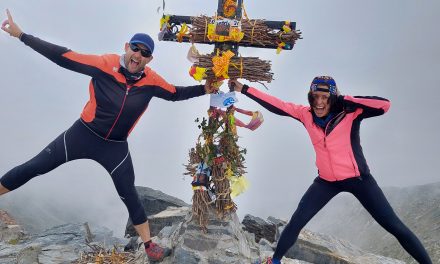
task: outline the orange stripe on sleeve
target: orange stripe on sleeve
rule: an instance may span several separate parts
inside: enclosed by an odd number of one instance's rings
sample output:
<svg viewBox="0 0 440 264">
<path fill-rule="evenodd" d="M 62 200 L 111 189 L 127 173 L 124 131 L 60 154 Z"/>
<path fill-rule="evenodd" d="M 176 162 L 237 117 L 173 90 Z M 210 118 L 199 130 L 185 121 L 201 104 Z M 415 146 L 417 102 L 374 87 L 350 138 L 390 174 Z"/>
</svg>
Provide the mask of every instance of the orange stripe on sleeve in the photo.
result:
<svg viewBox="0 0 440 264">
<path fill-rule="evenodd" d="M 72 51 L 70 51 L 63 54 L 64 57 L 72 61 L 89 66 L 94 67 L 116 78 L 117 82 L 126 83 L 125 77 L 119 72 L 120 63 L 119 62 L 120 56 L 115 54 L 97 55 L 82 54 Z"/>
<path fill-rule="evenodd" d="M 90 81 L 89 90 L 90 98 L 88 102 L 86 104 L 81 114 L 81 118 L 86 122 L 88 122 L 88 123 L 93 121 L 95 117 L 97 104 L 96 101 L 93 84 Z"/>
</svg>

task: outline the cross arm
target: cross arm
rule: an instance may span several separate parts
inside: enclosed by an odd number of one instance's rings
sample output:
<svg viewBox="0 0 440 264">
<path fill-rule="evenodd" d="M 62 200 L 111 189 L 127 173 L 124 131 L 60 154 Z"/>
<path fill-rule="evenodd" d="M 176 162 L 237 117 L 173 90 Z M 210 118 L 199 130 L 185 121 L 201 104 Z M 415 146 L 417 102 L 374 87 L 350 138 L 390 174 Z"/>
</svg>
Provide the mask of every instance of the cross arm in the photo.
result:
<svg viewBox="0 0 440 264">
<path fill-rule="evenodd" d="M 180 31 L 181 28 L 184 23 L 191 29 L 192 23 L 195 17 L 187 16 L 169 15 L 168 26 L 163 33 L 161 40 L 166 41 L 179 41 L 177 35 Z M 275 49 L 279 48 L 278 44 L 274 43 L 262 45 L 257 42 L 249 43 L 229 43 L 232 44 L 237 44 L 243 47 L 253 47 Z M 269 29 L 276 31 L 280 31 L 286 23 L 285 21 L 279 21 L 261 20 Z M 217 44 L 213 41 L 209 41 L 209 39 L 202 40 L 198 39 L 192 39 L 187 34 L 181 38 L 181 42 L 192 42 L 204 44 Z M 296 29 L 296 22 L 290 22 L 289 26 L 294 32 Z M 287 45 L 281 48 L 290 51 L 293 47 L 293 45 Z M 246 21 L 245 19 L 241 22 Z"/>
</svg>

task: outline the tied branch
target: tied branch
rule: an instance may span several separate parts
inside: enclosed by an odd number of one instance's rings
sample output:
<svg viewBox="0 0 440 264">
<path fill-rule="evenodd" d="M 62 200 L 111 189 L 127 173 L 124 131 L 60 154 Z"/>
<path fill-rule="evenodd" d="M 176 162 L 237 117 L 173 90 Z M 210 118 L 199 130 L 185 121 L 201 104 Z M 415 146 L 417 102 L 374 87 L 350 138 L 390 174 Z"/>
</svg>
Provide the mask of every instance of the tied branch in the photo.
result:
<svg viewBox="0 0 440 264">
<path fill-rule="evenodd" d="M 228 75 L 230 79 L 245 79 L 251 82 L 266 82 L 270 83 L 273 79 L 273 74 L 271 71 L 271 65 L 270 61 L 262 60 L 257 57 L 241 57 L 233 56 L 230 61 L 228 71 Z M 199 67 L 206 68 L 206 78 L 210 79 L 214 79 L 216 78 L 215 74 L 212 69 L 213 65 L 212 59 L 216 55 L 212 54 L 202 55 L 197 56 L 198 62 L 194 63 L 194 66 Z"/>
<path fill-rule="evenodd" d="M 301 32 L 297 30 L 292 30 L 288 32 L 285 32 L 281 29 L 277 29 L 269 28 L 262 19 L 241 19 L 241 30 L 244 34 L 244 36 L 240 43 L 245 45 L 249 45 L 257 43 L 261 46 L 275 46 L 282 42 L 289 44 L 292 48 L 298 39 L 301 39 Z M 212 18 L 204 15 L 202 16 L 191 17 L 192 25 L 190 34 L 193 42 L 205 42 L 209 40 L 206 38 L 207 27 Z"/>
</svg>

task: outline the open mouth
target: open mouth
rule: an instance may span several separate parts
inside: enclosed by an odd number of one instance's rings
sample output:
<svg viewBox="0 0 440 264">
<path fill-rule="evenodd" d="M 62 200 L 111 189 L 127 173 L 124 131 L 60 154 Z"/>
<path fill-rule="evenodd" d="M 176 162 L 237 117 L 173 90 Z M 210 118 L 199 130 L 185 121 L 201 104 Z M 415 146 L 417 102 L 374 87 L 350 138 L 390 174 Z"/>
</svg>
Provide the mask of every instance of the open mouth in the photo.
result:
<svg viewBox="0 0 440 264">
<path fill-rule="evenodd" d="M 131 60 L 130 58 L 130 64 L 131 66 L 136 68 L 137 67 L 139 66 L 140 62 L 132 58 Z"/>
</svg>

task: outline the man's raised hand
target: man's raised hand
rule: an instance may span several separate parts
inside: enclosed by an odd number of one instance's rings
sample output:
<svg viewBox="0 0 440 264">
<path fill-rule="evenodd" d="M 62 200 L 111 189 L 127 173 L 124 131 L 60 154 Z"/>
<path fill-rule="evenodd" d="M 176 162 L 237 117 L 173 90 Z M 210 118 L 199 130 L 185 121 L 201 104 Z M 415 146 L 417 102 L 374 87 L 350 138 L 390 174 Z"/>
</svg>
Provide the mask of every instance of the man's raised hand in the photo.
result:
<svg viewBox="0 0 440 264">
<path fill-rule="evenodd" d="M 215 81 L 212 79 L 206 79 L 205 86 L 205 93 L 207 94 L 214 93 L 218 91 L 218 87 L 215 87 Z"/>
<path fill-rule="evenodd" d="M 18 38 L 21 36 L 22 32 L 22 31 L 18 26 L 13 20 L 12 16 L 9 11 L 10 10 L 6 9 L 7 17 L 7 19 L 2 23 L 1 28 L 4 31 L 8 33 L 12 36 Z"/>
</svg>

